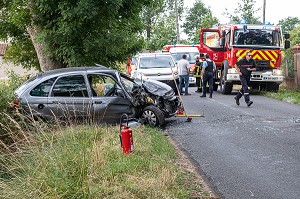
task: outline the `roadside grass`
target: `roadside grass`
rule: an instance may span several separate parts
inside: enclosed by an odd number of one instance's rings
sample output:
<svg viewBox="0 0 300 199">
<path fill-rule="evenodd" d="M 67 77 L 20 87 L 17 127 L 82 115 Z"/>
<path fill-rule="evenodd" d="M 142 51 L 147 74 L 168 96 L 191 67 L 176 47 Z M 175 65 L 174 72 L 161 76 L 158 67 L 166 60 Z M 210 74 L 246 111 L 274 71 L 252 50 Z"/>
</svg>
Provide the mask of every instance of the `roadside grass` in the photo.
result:
<svg viewBox="0 0 300 199">
<path fill-rule="evenodd" d="M 0 198 L 121 198 L 212 198 L 209 193 L 205 192 L 193 173 L 180 169 L 176 163 L 177 156 L 174 147 L 168 140 L 161 130 L 142 126 L 133 128 L 134 152 L 128 155 L 122 154 L 120 145 L 119 132 L 119 127 L 109 126 L 83 125 L 57 128 L 51 132 L 47 132 L 45 127 L 41 128 L 37 125 L 38 133 L 23 132 L 23 139 L 15 143 L 13 150 L 0 151 Z"/>
<path fill-rule="evenodd" d="M 300 89 L 296 90 L 290 90 L 283 87 L 280 87 L 279 91 L 277 93 L 271 92 L 261 92 L 262 95 L 275 99 L 276 99 L 287 102 L 295 104 L 300 104 Z"/>
</svg>

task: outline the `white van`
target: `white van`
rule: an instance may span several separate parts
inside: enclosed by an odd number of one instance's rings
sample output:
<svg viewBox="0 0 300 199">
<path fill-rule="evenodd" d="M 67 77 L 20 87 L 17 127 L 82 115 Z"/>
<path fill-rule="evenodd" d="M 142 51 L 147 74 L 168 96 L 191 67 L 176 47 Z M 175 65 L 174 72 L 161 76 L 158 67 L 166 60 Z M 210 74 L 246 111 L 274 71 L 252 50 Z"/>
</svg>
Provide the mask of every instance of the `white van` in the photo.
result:
<svg viewBox="0 0 300 199">
<path fill-rule="evenodd" d="M 196 80 L 194 76 L 195 72 L 195 68 L 194 68 L 196 61 L 196 56 L 198 56 L 200 54 L 198 48 L 196 47 L 187 47 L 177 46 L 179 47 L 173 46 L 175 47 L 170 48 L 169 52 L 170 52 L 172 56 L 176 63 L 181 59 L 182 59 L 182 55 L 185 54 L 187 55 L 187 61 L 189 61 L 191 69 L 190 67 L 189 81 L 189 84 L 196 84 Z"/>
<path fill-rule="evenodd" d="M 170 53 L 141 53 L 137 55 L 136 63 L 131 73 L 132 78 L 145 79 L 153 79 L 167 84 L 172 87 L 176 94 L 177 89 L 174 80 L 178 83 L 179 79 L 175 62 L 173 58 Z"/>
</svg>

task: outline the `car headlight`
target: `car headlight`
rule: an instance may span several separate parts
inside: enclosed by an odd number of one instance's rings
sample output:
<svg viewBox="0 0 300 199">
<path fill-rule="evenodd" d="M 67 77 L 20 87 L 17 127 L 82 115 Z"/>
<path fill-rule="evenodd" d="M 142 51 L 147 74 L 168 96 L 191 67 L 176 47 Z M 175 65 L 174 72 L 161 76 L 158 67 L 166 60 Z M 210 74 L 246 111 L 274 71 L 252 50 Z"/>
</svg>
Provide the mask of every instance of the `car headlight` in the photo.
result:
<svg viewBox="0 0 300 199">
<path fill-rule="evenodd" d="M 228 69 L 228 74 L 237 74 L 237 72 L 235 68 L 232 68 Z"/>
<path fill-rule="evenodd" d="M 279 69 L 273 69 L 273 75 L 278 76 L 282 76 L 283 74 L 281 70 Z"/>
</svg>

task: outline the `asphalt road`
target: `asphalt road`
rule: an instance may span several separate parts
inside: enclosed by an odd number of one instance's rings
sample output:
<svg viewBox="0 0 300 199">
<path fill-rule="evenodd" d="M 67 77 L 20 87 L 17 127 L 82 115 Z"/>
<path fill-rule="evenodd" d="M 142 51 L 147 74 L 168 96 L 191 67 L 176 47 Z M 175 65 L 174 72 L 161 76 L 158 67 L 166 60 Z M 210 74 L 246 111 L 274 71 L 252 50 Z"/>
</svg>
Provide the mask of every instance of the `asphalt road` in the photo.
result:
<svg viewBox="0 0 300 199">
<path fill-rule="evenodd" d="M 183 96 L 184 105 L 188 114 L 202 114 L 204 117 L 193 118 L 191 123 L 185 122 L 185 118 L 177 118 L 169 119 L 166 129 L 168 133 L 190 157 L 195 163 L 200 172 L 204 174 L 210 185 L 213 186 L 221 198 L 236 199 L 260 198 L 261 199 L 293 199 L 300 198 L 300 106 L 272 99 L 257 95 L 251 95 L 251 99 L 255 102 L 248 108 L 242 98 L 240 107 L 236 105 L 232 95 L 222 95 L 218 92 L 214 92 L 213 98 L 199 98 L 200 94 L 194 92 L 195 88 L 190 88 L 191 96 Z"/>
</svg>

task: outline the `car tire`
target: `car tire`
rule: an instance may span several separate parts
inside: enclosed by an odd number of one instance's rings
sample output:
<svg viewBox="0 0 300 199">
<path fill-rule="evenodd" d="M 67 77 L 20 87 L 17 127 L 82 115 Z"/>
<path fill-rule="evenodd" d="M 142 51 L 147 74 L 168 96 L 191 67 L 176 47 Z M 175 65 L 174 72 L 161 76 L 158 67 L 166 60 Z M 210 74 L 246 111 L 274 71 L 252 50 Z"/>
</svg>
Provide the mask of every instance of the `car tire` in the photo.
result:
<svg viewBox="0 0 300 199">
<path fill-rule="evenodd" d="M 165 120 L 163 112 L 158 108 L 152 105 L 145 107 L 142 112 L 141 119 L 147 124 L 151 126 L 157 126 L 161 127 L 165 125 Z"/>
</svg>

